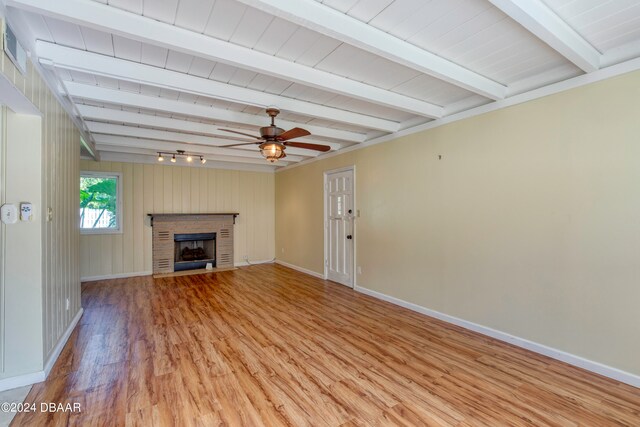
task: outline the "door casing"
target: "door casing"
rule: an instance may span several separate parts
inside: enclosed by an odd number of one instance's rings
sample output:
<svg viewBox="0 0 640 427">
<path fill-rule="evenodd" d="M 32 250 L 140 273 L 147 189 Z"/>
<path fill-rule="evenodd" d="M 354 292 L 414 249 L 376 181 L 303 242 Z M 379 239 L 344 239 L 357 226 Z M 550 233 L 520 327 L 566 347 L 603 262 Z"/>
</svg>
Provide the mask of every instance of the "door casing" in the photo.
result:
<svg viewBox="0 0 640 427">
<path fill-rule="evenodd" d="M 354 290 L 357 285 L 357 270 L 356 272 L 357 247 L 356 243 L 357 237 L 357 221 L 355 220 L 358 216 L 356 188 L 356 165 L 349 166 L 325 171 L 324 170 L 323 179 L 324 202 L 323 206 L 324 246 L 324 272 L 323 276 L 326 281 L 328 278 L 328 263 L 330 240 L 329 242 L 328 205 L 329 204 L 328 179 L 329 175 L 341 172 L 352 171 L 352 192 L 353 198 L 352 233 L 353 238 L 352 241 L 352 274 L 351 283 L 346 285 Z"/>
</svg>

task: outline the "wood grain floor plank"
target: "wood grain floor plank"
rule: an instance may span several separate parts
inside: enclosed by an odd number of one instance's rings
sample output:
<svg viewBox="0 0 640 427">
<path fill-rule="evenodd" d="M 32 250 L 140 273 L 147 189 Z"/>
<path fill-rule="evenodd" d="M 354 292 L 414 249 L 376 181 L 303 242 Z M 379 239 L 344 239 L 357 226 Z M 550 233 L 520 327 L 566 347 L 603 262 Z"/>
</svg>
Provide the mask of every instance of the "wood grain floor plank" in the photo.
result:
<svg viewBox="0 0 640 427">
<path fill-rule="evenodd" d="M 26 402 L 81 403 L 82 413 L 21 413 L 14 418 L 13 426 L 336 426 L 584 426 L 640 426 L 640 390 L 528 351 L 358 293 L 344 287 L 308 276 L 278 265 L 261 265 L 204 275 L 157 278 L 142 277 L 85 283 L 81 289 L 85 313 L 46 381 L 33 387 Z"/>
</svg>

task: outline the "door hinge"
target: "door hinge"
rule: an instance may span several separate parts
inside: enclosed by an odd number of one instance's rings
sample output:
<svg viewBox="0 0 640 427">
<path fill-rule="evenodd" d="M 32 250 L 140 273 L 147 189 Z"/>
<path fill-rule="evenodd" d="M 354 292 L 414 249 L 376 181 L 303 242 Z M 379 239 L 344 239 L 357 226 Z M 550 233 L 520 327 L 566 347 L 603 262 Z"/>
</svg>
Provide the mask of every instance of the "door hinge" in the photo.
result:
<svg viewBox="0 0 640 427">
<path fill-rule="evenodd" d="M 328 266 L 329 262 L 328 264 L 328 259 L 325 259 L 325 266 Z"/>
</svg>

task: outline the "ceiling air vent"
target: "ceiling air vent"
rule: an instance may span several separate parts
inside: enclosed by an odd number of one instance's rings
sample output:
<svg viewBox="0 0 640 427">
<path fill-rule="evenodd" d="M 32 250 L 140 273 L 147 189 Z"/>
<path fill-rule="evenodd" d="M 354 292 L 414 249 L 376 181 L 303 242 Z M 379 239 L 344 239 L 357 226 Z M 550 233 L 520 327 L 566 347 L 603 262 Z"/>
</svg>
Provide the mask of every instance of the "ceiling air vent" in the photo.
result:
<svg viewBox="0 0 640 427">
<path fill-rule="evenodd" d="M 4 36 L 4 50 L 7 55 L 22 74 L 25 74 L 26 70 L 26 62 L 27 56 L 25 51 L 18 41 L 13 31 L 9 25 L 6 25 Z"/>
</svg>

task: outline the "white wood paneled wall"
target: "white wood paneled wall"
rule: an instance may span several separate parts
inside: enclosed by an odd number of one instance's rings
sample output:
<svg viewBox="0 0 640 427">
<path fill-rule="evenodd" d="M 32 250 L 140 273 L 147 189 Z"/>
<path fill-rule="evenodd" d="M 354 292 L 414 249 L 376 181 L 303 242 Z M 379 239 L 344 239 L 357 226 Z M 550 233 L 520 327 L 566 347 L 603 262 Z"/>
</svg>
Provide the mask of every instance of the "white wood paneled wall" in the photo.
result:
<svg viewBox="0 0 640 427">
<path fill-rule="evenodd" d="M 38 109 L 42 115 L 42 142 L 43 192 L 41 201 L 34 201 L 42 210 L 35 219 L 43 222 L 43 287 L 42 291 L 43 325 L 43 361 L 47 361 L 56 345 L 81 307 L 80 297 L 78 208 L 79 202 L 79 171 L 80 135 L 67 114 L 29 61 L 26 75 L 20 74 L 6 55 L 0 53 L 0 70 Z M 46 222 L 46 207 L 52 207 L 54 214 L 52 221 Z M 66 310 L 66 298 L 71 306 Z"/>
<path fill-rule="evenodd" d="M 264 261 L 274 259 L 274 181 L 274 173 L 248 172 L 205 168 L 110 162 L 98 162 L 83 160 L 80 167 L 84 171 L 100 171 L 121 172 L 123 181 L 123 234 L 81 235 L 80 241 L 81 253 L 81 277 L 86 278 L 144 273 L 150 273 L 152 269 L 152 236 L 147 213 L 193 213 L 216 212 L 239 212 L 234 229 L 235 263 L 242 262 L 246 254 L 250 261 Z"/>
</svg>

